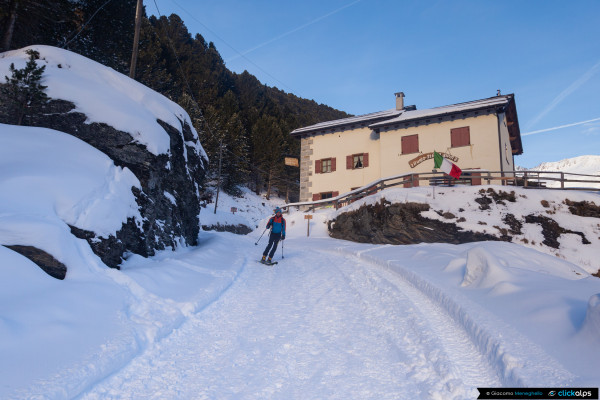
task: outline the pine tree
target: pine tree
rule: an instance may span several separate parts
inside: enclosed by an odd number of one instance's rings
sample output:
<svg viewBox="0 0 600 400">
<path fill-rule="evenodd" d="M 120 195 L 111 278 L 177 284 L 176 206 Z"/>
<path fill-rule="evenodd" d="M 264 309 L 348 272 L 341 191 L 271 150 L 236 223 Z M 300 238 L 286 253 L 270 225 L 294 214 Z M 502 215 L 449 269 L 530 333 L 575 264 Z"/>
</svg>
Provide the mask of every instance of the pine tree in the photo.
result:
<svg viewBox="0 0 600 400">
<path fill-rule="evenodd" d="M 68 34 L 75 29 L 74 1 L 70 0 L 0 0 L 0 33 L 1 37 L 0 46 L 0 52 L 36 44 L 41 44 L 57 46 L 63 43 Z"/>
<path fill-rule="evenodd" d="M 255 163 L 262 171 L 262 179 L 266 182 L 267 188 L 266 198 L 270 200 L 272 186 L 275 180 L 281 175 L 283 168 L 283 153 L 282 149 L 283 141 L 283 134 L 279 126 L 275 117 L 263 114 L 252 128 L 253 158 Z"/>
<path fill-rule="evenodd" d="M 234 113 L 224 126 L 224 139 L 227 144 L 226 150 L 224 153 L 222 175 L 223 189 L 229 194 L 236 196 L 241 195 L 239 187 L 247 183 L 248 172 L 248 147 L 246 133 L 239 117 L 238 113 Z"/>
<path fill-rule="evenodd" d="M 154 16 L 149 19 L 143 18 L 142 23 L 136 72 L 136 79 L 145 85 L 164 95 L 175 102 L 182 91 L 180 87 L 181 83 L 175 80 L 173 72 L 169 67 L 167 60 L 172 52 L 165 36 L 159 34 L 157 27 L 157 20 Z M 190 113 L 196 106 L 192 104 L 190 94 L 183 94 L 178 102 L 183 107 Z M 194 125 L 197 130 L 199 131 L 199 126 Z"/>
<path fill-rule="evenodd" d="M 67 49 L 74 51 L 123 73 L 128 73 L 130 64 L 134 30 L 135 16 L 137 0 L 123 0 L 107 2 L 106 0 L 78 0 L 73 2 L 77 29 L 71 33 L 65 42 Z"/>
<path fill-rule="evenodd" d="M 12 77 L 5 76 L 6 83 L 1 89 L 9 119 L 13 116 L 12 124 L 23 125 L 27 116 L 33 114 L 41 107 L 48 103 L 49 98 L 44 91 L 47 87 L 41 84 L 42 75 L 45 69 L 45 65 L 38 67 L 36 61 L 39 57 L 39 52 L 32 50 L 26 50 L 29 56 L 29 60 L 23 69 L 16 69 L 13 62 L 10 66 Z"/>
</svg>

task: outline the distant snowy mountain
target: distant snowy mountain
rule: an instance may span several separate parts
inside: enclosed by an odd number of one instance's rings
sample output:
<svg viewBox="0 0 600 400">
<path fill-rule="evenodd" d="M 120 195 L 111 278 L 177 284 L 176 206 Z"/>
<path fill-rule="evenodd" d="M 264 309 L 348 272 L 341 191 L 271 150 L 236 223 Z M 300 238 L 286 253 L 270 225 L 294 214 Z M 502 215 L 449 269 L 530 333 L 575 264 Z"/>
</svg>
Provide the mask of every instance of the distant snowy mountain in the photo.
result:
<svg viewBox="0 0 600 400">
<path fill-rule="evenodd" d="M 585 155 L 577 157 L 565 159 L 554 162 L 544 162 L 533 168 L 530 170 L 537 171 L 560 171 L 579 174 L 600 175 L 600 155 Z"/>
<path fill-rule="evenodd" d="M 515 170 L 520 171 L 553 172 L 558 174 L 542 174 L 541 177 L 552 178 L 558 179 L 560 176 L 558 172 L 564 172 L 567 180 L 579 179 L 596 181 L 599 183 L 579 182 L 565 182 L 565 187 L 583 187 L 600 188 L 600 156 L 596 155 L 586 155 L 577 157 L 565 159 L 554 162 L 544 162 L 535 167 L 529 169 L 517 166 Z M 560 182 L 556 181 L 546 180 L 546 186 L 552 188 L 560 187 Z M 586 177 L 577 175 L 593 175 L 596 177 Z"/>
</svg>

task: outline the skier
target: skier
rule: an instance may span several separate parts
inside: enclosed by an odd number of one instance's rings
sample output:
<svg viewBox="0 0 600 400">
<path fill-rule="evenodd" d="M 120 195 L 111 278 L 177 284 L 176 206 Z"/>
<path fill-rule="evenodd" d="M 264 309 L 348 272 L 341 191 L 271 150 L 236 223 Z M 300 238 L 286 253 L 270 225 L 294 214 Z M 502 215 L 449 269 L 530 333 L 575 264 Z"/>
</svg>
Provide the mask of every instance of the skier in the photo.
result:
<svg viewBox="0 0 600 400">
<path fill-rule="evenodd" d="M 263 253 L 262 257 L 261 262 L 267 264 L 273 264 L 272 259 L 276 251 L 279 240 L 285 240 L 286 230 L 286 222 L 282 215 L 282 210 L 278 206 L 275 210 L 275 216 L 271 217 L 267 223 L 266 228 L 271 228 L 268 244 Z"/>
</svg>

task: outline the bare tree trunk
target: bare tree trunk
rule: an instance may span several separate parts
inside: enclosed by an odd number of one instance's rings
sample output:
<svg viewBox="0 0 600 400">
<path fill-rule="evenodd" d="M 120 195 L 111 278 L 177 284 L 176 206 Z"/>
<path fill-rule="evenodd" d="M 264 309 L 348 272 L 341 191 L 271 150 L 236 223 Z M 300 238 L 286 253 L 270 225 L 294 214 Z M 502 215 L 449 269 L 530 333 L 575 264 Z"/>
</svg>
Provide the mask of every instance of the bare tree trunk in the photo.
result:
<svg viewBox="0 0 600 400">
<path fill-rule="evenodd" d="M 28 105 L 24 104 L 18 109 L 17 116 L 17 121 L 16 125 L 21 126 L 23 122 L 24 118 L 26 114 L 26 110 L 27 106 Z"/>
<path fill-rule="evenodd" d="M 19 0 L 12 0 L 10 6 L 10 10 L 9 14 L 8 21 L 3 37 L 2 43 L 2 47 L 0 51 L 9 51 L 10 47 L 14 30 L 14 26 L 16 21 L 17 15 L 17 9 Z"/>
</svg>

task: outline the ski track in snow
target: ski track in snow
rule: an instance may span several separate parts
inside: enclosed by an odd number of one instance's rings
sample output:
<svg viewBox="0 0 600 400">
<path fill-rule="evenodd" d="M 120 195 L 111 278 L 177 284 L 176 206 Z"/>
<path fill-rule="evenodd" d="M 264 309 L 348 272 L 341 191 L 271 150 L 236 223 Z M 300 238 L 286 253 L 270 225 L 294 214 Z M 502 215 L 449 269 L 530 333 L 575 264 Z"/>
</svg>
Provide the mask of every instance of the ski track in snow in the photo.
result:
<svg viewBox="0 0 600 400">
<path fill-rule="evenodd" d="M 191 317 L 171 334 L 134 359 L 131 363 L 84 394 L 81 399 L 163 399 L 167 398 L 212 399 L 248 399 L 263 398 L 296 399 L 326 398 L 333 399 L 389 399 L 408 398 L 451 399 L 476 398 L 476 386 L 501 386 L 498 375 L 477 350 L 462 327 L 418 290 L 392 273 L 350 255 L 341 256 L 327 251 L 302 252 L 302 257 L 287 258 L 276 267 L 266 267 L 247 259 L 242 274 L 226 292 L 214 302 Z"/>
</svg>

